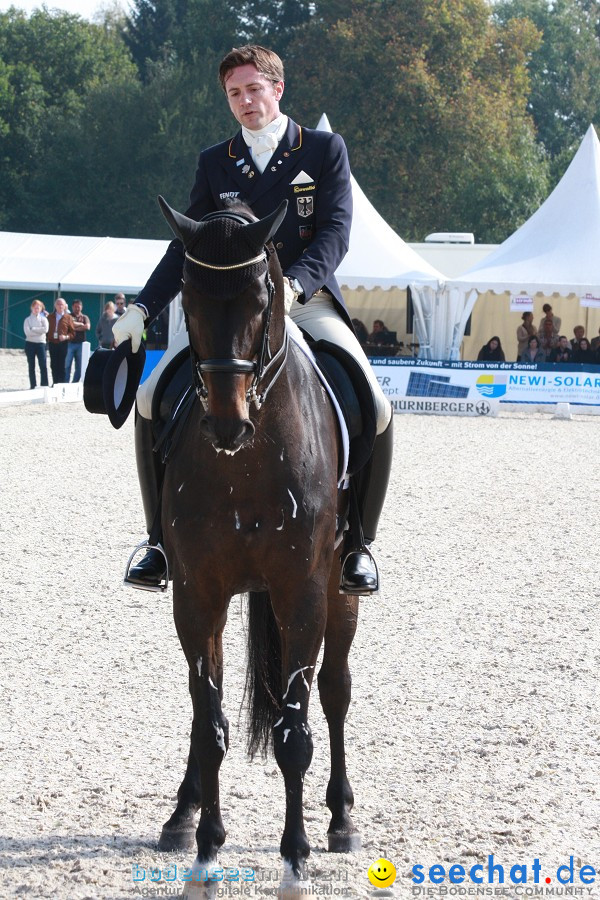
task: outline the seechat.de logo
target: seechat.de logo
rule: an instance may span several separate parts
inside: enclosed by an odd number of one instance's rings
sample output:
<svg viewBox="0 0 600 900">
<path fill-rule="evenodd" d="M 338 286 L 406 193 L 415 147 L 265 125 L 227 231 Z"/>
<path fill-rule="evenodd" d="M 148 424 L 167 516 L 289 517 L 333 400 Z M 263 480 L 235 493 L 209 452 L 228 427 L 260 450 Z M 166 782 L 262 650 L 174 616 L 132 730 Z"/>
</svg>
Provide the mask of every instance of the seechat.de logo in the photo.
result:
<svg viewBox="0 0 600 900">
<path fill-rule="evenodd" d="M 496 399 L 501 397 L 505 394 L 507 389 L 506 384 L 507 379 L 505 374 L 481 374 L 477 380 L 476 387 L 479 393 L 483 396 L 490 399 Z"/>
</svg>

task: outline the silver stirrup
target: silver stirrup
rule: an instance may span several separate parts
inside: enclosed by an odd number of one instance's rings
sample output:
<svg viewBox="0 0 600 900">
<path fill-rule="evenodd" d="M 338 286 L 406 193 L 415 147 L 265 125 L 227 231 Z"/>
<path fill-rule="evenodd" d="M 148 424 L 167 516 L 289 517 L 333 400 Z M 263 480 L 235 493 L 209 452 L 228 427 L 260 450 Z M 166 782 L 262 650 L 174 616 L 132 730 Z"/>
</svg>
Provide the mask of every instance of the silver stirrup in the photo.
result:
<svg viewBox="0 0 600 900">
<path fill-rule="evenodd" d="M 164 549 L 160 543 L 152 544 L 147 540 L 135 547 L 128 560 L 126 567 L 123 583 L 136 589 L 154 592 L 167 592 L 169 581 L 169 563 Z M 129 575 L 132 562 L 137 553 L 143 549 L 147 550 L 152 549 L 158 550 L 163 555 L 166 566 L 166 573 L 164 578 L 159 585 L 153 586 L 145 586 L 130 580 Z"/>
</svg>

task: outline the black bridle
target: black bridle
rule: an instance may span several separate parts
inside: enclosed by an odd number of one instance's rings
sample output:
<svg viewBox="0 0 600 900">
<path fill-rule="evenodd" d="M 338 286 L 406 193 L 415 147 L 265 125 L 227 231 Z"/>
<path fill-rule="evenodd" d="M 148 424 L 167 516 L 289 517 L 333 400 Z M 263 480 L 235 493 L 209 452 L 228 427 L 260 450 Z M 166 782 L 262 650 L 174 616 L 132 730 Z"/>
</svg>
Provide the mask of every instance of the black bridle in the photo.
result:
<svg viewBox="0 0 600 900">
<path fill-rule="evenodd" d="M 268 260 L 273 251 L 265 246 L 260 254 L 255 257 L 236 264 L 217 265 L 201 261 L 185 251 L 185 258 L 193 264 L 213 270 L 225 272 L 249 267 L 262 261 L 266 262 L 265 282 L 267 293 L 267 305 L 260 349 L 256 360 L 249 360 L 234 358 L 212 358 L 201 360 L 190 341 L 190 351 L 194 384 L 197 395 L 206 407 L 208 393 L 202 374 L 212 374 L 253 375 L 252 383 L 246 392 L 246 402 L 255 404 L 257 410 L 261 408 L 270 390 L 275 383 L 286 363 L 288 351 L 288 335 L 286 330 L 283 343 L 277 352 L 267 361 L 267 357 L 270 353 L 269 338 L 275 287 L 270 275 Z M 248 220 L 235 213 L 227 211 L 217 211 L 204 217 L 201 221 L 205 222 L 217 218 L 230 218 L 244 225 L 248 224 Z M 260 392 L 259 387 L 270 372 L 273 376 L 267 386 Z M 186 326 L 189 336 L 189 323 L 186 311 L 185 316 Z"/>
</svg>

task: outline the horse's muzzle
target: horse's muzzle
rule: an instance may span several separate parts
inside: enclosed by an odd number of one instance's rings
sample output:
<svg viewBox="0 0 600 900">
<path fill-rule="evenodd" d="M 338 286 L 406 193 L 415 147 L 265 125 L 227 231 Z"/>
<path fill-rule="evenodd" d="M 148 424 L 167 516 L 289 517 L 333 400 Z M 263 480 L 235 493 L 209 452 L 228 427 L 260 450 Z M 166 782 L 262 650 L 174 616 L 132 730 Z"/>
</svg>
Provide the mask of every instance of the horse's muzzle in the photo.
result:
<svg viewBox="0 0 600 900">
<path fill-rule="evenodd" d="M 234 453 L 253 439 L 255 432 L 255 427 L 249 419 L 227 419 L 206 414 L 200 421 L 200 428 L 204 437 L 211 442 L 217 451 L 223 450 L 229 453 Z"/>
</svg>

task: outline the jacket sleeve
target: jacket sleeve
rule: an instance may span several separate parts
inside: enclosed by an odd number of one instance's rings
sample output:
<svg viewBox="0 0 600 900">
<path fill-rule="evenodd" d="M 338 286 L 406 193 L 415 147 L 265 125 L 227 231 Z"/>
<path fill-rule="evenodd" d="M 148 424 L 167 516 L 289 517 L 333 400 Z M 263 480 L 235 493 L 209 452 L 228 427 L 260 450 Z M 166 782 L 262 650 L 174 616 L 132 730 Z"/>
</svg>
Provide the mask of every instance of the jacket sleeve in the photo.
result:
<svg viewBox="0 0 600 900">
<path fill-rule="evenodd" d="M 348 157 L 345 144 L 340 135 L 334 133 L 330 136 L 318 184 L 318 194 L 315 216 L 315 233 L 313 239 L 295 263 L 286 269 L 285 274 L 291 278 L 298 278 L 308 299 L 330 281 L 348 251 L 352 213 L 352 192 Z"/>
<path fill-rule="evenodd" d="M 164 256 L 149 278 L 146 284 L 134 302 L 142 304 L 148 311 L 149 319 L 155 319 L 181 289 L 184 260 L 184 251 L 183 244 L 178 238 L 170 243 Z M 197 221 L 207 213 L 216 210 L 210 191 L 202 153 L 199 158 L 194 184 L 190 197 L 190 203 L 185 215 Z"/>
</svg>

